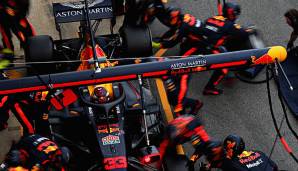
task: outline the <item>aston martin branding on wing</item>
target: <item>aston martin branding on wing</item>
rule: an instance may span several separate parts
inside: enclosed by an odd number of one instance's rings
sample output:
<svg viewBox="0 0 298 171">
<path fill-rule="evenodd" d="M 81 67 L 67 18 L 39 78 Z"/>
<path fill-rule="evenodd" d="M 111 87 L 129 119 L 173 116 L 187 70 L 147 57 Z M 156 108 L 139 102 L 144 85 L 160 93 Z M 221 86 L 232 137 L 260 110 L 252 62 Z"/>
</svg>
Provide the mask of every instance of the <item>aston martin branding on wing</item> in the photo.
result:
<svg viewBox="0 0 298 171">
<path fill-rule="evenodd" d="M 84 14 L 83 10 L 77 10 L 73 11 L 68 11 L 60 12 L 56 13 L 56 18 L 61 17 L 72 17 L 79 16 Z M 108 13 L 113 12 L 113 11 L 112 7 L 101 7 L 97 8 L 89 9 L 89 14 L 95 14 Z"/>
<path fill-rule="evenodd" d="M 84 15 L 86 11 L 84 1 L 80 1 L 82 2 L 75 2 L 57 3 L 53 3 L 54 16 L 55 16 L 56 23 L 64 23 L 69 22 L 80 21 L 85 19 Z M 113 11 L 112 4 L 111 0 L 88 0 L 88 4 L 89 10 L 88 10 L 90 17 L 91 20 L 96 20 L 100 19 L 109 18 L 113 16 Z"/>
<path fill-rule="evenodd" d="M 195 59 L 191 61 L 183 62 L 181 62 L 175 63 L 171 65 L 171 69 L 179 69 L 192 67 L 205 66 L 207 62 L 206 59 L 202 58 L 198 58 L 200 59 Z"/>
<path fill-rule="evenodd" d="M 85 4 L 84 5 L 83 1 L 81 2 L 70 2 L 64 3 L 61 5 L 73 8 L 80 9 L 84 8 Z M 89 7 L 93 7 L 98 4 L 102 3 L 104 0 L 88 0 L 88 5 Z"/>
</svg>

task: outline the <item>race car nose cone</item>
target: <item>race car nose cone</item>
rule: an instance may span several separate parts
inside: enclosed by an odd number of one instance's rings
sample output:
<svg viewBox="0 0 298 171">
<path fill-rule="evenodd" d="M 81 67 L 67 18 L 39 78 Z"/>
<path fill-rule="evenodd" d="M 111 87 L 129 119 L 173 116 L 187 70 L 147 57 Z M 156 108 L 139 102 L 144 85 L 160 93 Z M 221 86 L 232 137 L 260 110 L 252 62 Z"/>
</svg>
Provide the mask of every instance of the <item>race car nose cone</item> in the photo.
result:
<svg viewBox="0 0 298 171">
<path fill-rule="evenodd" d="M 279 62 L 283 62 L 287 57 L 287 52 L 285 48 L 281 46 L 274 46 L 270 48 L 268 52 L 268 54 L 273 60 L 277 59 Z"/>
</svg>

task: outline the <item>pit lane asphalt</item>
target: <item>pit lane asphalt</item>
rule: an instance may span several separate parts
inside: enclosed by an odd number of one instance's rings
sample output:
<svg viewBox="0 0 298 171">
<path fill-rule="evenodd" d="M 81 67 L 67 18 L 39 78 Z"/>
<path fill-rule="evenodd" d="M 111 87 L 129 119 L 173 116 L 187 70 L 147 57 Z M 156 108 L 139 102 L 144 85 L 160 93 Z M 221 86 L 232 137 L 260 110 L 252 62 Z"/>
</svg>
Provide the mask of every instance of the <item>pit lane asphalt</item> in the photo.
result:
<svg viewBox="0 0 298 171">
<path fill-rule="evenodd" d="M 208 97 L 202 95 L 202 90 L 210 76 L 211 72 L 205 72 L 193 74 L 189 92 L 189 96 L 197 98 L 203 101 L 204 105 L 199 114 L 203 120 L 209 134 L 215 139 L 221 140 L 230 133 L 234 133 L 242 136 L 246 142 L 246 146 L 250 149 L 257 149 L 269 154 L 273 144 L 276 135 L 270 114 L 265 84 L 258 85 L 254 85 L 243 83 L 237 80 L 230 82 L 225 81 L 220 87 L 224 88 L 224 95 Z M 283 17 L 284 12 L 290 8 L 298 8 L 298 0 L 238 0 L 242 7 L 242 15 L 240 16 L 239 23 L 247 25 L 251 24 L 255 24 L 260 30 L 267 46 L 277 45 L 281 45 L 285 46 L 290 34 L 291 30 L 286 24 Z M 56 0 L 44 0 L 40 1 L 33 1 L 29 19 L 30 19 L 38 34 L 48 34 L 57 39 L 58 35 L 55 29 L 54 22 L 52 15 L 51 2 L 59 2 Z M 208 17 L 216 14 L 216 1 L 204 0 L 171 0 L 170 3 L 192 14 L 202 20 Z M 293 171 L 297 171 L 298 166 L 284 149 L 279 140 L 272 155 L 272 159 L 279 165 L 280 169 Z M 13 131 L 9 132 L 0 133 L 1 138 L 0 149 L 2 155 L 7 150 L 11 140 L 16 138 L 18 133 Z M 284 123 L 282 127 L 281 132 L 285 137 L 297 156 L 298 156 L 298 144 Z M 282 118 L 282 112 L 276 92 L 274 90 L 273 102 L 279 124 Z M 166 29 L 160 23 L 156 22 L 151 26 L 153 35 L 157 36 L 163 33 Z M 77 29 L 72 23 L 62 28 L 67 37 L 75 36 Z M 292 125 L 297 132 L 298 130 L 298 123 L 290 113 L 290 118 Z M 167 55 L 177 54 L 177 47 L 169 51 Z M 192 150 L 189 146 L 186 146 L 186 153 L 191 154 Z M 266 76 L 263 71 L 257 79 L 262 79 Z M 108 26 L 103 31 L 107 32 Z M 273 91 L 275 86 L 272 83 Z M 17 122 L 13 121 L 11 123 L 15 124 Z M 69 0 L 58 0 L 60 1 L 67 1 Z"/>
</svg>

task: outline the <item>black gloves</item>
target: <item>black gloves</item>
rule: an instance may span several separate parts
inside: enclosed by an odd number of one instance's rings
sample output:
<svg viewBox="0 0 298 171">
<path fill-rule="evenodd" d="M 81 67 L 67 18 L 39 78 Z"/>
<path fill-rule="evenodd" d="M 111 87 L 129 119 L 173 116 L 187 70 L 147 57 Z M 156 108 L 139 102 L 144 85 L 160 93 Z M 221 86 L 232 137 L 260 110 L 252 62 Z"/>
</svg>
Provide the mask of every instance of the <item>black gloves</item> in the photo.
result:
<svg viewBox="0 0 298 171">
<path fill-rule="evenodd" d="M 190 159 L 187 163 L 187 165 L 188 171 L 195 171 L 194 167 L 195 161 L 191 160 Z"/>
<path fill-rule="evenodd" d="M 23 157 L 25 156 L 18 150 L 11 150 L 7 155 L 5 160 L 9 167 L 14 167 L 23 166 L 26 161 L 25 162 L 26 158 L 27 157 Z"/>
</svg>

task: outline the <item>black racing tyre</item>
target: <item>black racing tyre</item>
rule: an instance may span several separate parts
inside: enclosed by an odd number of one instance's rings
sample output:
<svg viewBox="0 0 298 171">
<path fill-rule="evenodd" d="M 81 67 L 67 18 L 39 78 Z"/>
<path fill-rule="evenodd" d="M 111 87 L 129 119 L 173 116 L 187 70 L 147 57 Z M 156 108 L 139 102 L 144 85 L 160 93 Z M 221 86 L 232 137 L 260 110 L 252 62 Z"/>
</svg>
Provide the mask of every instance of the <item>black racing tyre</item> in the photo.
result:
<svg viewBox="0 0 298 171">
<path fill-rule="evenodd" d="M 53 61 L 54 45 L 53 40 L 50 36 L 46 35 L 40 35 L 38 36 L 30 37 L 27 42 L 27 47 L 25 50 L 25 58 L 26 62 L 30 63 L 31 62 L 42 62 Z M 28 72 L 28 74 L 32 75 L 39 74 L 44 74 L 54 69 L 48 68 L 52 66 L 53 65 L 47 64 L 32 64 L 30 69 L 29 67 Z"/>
<path fill-rule="evenodd" d="M 112 0 L 113 7 L 113 11 L 115 16 L 123 15 L 124 14 L 126 9 L 125 4 L 125 0 Z"/>
<path fill-rule="evenodd" d="M 148 26 L 141 26 L 123 25 L 119 31 L 122 38 L 122 45 L 124 53 L 125 56 L 134 57 L 145 57 L 152 56 L 153 52 L 152 51 L 152 41 L 151 32 Z"/>
<path fill-rule="evenodd" d="M 265 46 L 262 36 L 259 34 L 258 30 L 255 29 L 254 32 L 250 33 L 248 37 L 245 38 L 241 37 L 234 37 L 231 39 L 224 45 L 227 50 L 230 51 L 234 51 L 245 50 L 259 48 L 264 48 Z"/>
<path fill-rule="evenodd" d="M 230 40 L 225 44 L 225 48 L 229 51 L 236 51 L 243 50 L 254 49 L 265 48 L 265 44 L 263 40 L 261 35 L 258 32 L 258 30 L 254 30 L 254 32 L 250 33 L 249 36 L 245 39 L 237 37 Z M 237 69 L 241 75 L 245 75 L 247 77 L 251 79 L 257 76 L 258 73 L 263 69 L 263 65 L 257 65 L 259 66 L 255 66 L 248 69 L 240 70 Z"/>
<path fill-rule="evenodd" d="M 26 51 L 26 60 L 29 62 L 43 62 L 48 61 L 53 59 L 53 55 L 54 47 L 53 40 L 50 36 L 46 35 L 40 35 L 38 36 L 30 37 L 27 42 L 28 47 Z"/>
<path fill-rule="evenodd" d="M 167 171 L 189 171 L 194 170 L 193 167 L 188 165 L 189 160 L 187 156 L 186 155 L 178 154 L 175 153 L 176 152 L 176 148 L 172 148 L 170 149 L 173 153 L 174 154 L 167 154 L 164 156 L 164 160 L 163 165 Z"/>
</svg>

